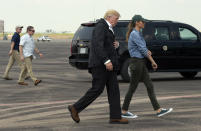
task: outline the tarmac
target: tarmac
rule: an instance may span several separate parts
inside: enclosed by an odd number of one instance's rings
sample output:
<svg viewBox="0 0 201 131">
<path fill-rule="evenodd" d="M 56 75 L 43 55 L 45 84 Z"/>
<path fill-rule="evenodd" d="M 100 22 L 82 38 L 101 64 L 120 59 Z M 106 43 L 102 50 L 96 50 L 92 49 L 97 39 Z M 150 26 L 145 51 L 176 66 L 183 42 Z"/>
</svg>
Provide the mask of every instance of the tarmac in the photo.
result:
<svg viewBox="0 0 201 131">
<path fill-rule="evenodd" d="M 33 72 L 38 78 L 43 80 L 43 82 L 37 86 L 34 86 L 32 80 L 27 80 L 28 86 L 19 86 L 17 82 L 20 70 L 16 64 L 10 72 L 10 76 L 14 80 L 7 81 L 0 78 L 0 131 L 201 131 L 201 73 L 198 74 L 194 80 L 187 80 L 182 78 L 179 73 L 152 73 L 150 74 L 154 84 L 157 98 L 162 108 L 174 108 L 173 112 L 165 116 L 158 118 L 155 113 L 148 98 L 147 92 L 145 86 L 141 83 L 133 97 L 129 110 L 139 116 L 137 119 L 131 119 L 129 124 L 125 125 L 112 125 L 108 123 L 109 119 L 109 109 L 106 91 L 84 111 L 80 113 L 81 122 L 78 124 L 71 119 L 70 114 L 67 109 L 68 104 L 72 104 L 82 96 L 91 86 L 91 75 L 85 70 L 78 70 L 67 63 L 70 55 L 70 40 L 59 40 L 61 41 L 43 42 L 36 43 L 40 50 L 44 55 L 44 58 L 40 59 L 38 57 L 33 62 Z M 0 41 L 0 76 L 2 76 L 8 61 L 8 53 L 10 46 L 10 41 Z M 123 82 L 118 76 L 121 95 L 121 103 L 123 103 L 124 98 L 129 86 L 129 83 Z"/>
</svg>

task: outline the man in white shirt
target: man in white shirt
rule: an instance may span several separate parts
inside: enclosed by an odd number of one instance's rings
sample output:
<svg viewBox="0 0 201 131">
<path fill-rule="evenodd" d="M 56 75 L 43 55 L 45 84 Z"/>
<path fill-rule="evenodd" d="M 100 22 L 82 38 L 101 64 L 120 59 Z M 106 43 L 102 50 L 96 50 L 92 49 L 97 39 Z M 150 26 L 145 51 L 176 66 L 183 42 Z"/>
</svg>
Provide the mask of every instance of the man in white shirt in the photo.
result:
<svg viewBox="0 0 201 131">
<path fill-rule="evenodd" d="M 20 59 L 25 62 L 25 67 L 21 72 L 20 76 L 22 76 L 22 78 L 25 78 L 27 72 L 28 72 L 31 78 L 34 82 L 34 84 L 35 86 L 42 82 L 42 81 L 37 79 L 34 75 L 32 71 L 32 62 L 34 54 L 34 50 L 38 55 L 39 53 L 40 58 L 43 57 L 43 54 L 41 53 L 40 52 L 36 46 L 34 42 L 34 40 L 32 36 L 34 35 L 35 31 L 33 26 L 28 26 L 27 29 L 27 33 L 21 37 L 20 46 L 19 48 L 20 52 Z M 21 85 L 24 85 L 24 82 L 20 82 L 17 84 Z"/>
</svg>

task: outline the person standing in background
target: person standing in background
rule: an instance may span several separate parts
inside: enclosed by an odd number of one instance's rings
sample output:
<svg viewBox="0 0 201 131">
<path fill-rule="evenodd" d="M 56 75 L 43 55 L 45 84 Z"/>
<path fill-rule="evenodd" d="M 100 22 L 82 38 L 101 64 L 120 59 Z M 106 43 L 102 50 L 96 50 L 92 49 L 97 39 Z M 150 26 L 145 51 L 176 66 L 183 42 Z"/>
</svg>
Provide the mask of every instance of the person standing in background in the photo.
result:
<svg viewBox="0 0 201 131">
<path fill-rule="evenodd" d="M 21 62 L 22 60 L 25 64 L 24 68 L 21 72 L 20 75 L 22 78 L 22 82 L 25 78 L 25 76 L 27 73 L 28 72 L 30 76 L 33 81 L 35 86 L 37 86 L 40 82 L 41 84 L 42 80 L 38 80 L 34 75 L 32 69 L 32 62 L 34 55 L 34 50 L 38 55 L 39 53 L 40 58 L 44 57 L 43 56 L 43 55 L 36 46 L 34 42 L 34 40 L 33 36 L 35 32 L 34 27 L 32 26 L 28 26 L 27 28 L 27 32 L 26 34 L 22 36 L 19 49 L 20 51 L 20 56 Z"/>
</svg>

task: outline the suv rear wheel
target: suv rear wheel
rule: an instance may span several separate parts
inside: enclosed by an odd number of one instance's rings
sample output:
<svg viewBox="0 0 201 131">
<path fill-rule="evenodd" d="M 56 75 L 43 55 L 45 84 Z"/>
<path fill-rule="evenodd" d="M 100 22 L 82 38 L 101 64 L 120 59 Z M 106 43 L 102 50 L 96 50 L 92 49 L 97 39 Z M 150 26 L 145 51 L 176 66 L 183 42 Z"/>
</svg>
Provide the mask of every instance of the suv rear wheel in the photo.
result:
<svg viewBox="0 0 201 131">
<path fill-rule="evenodd" d="M 123 64 L 121 69 L 121 73 L 120 71 L 122 79 L 127 82 L 131 81 L 130 80 L 130 76 L 131 76 L 130 72 L 129 63 L 129 59 L 126 59 Z"/>
<path fill-rule="evenodd" d="M 199 72 L 180 72 L 181 75 L 185 78 L 190 79 L 194 78 L 197 74 Z"/>
</svg>

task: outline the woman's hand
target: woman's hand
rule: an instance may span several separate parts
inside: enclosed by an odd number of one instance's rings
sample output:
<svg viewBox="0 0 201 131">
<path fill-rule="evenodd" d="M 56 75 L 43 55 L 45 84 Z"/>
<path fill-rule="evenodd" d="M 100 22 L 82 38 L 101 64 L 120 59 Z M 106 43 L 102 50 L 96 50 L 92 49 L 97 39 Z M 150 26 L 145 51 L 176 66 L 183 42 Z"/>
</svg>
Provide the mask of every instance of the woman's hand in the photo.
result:
<svg viewBox="0 0 201 131">
<path fill-rule="evenodd" d="M 158 65 L 154 62 L 152 62 L 152 67 L 154 71 L 156 71 L 158 67 Z"/>
<path fill-rule="evenodd" d="M 152 53 L 149 49 L 148 51 L 148 55 L 152 56 Z"/>
</svg>

